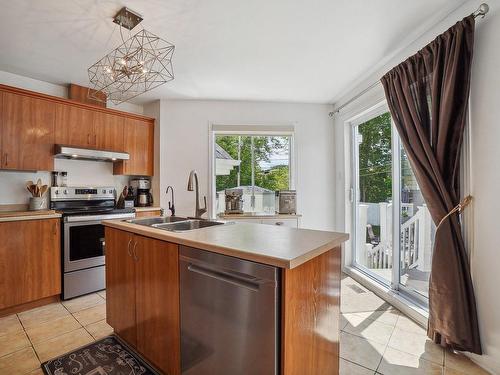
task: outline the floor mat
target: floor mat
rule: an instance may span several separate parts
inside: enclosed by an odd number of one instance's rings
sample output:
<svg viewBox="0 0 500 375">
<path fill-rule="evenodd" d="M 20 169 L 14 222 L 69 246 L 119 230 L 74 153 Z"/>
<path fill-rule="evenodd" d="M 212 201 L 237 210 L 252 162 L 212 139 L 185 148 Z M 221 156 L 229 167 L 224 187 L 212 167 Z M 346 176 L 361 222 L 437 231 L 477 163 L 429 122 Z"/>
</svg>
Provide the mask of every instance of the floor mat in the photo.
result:
<svg viewBox="0 0 500 375">
<path fill-rule="evenodd" d="M 42 369 L 46 375 L 152 375 L 159 375 L 135 353 L 115 336 L 110 336 L 85 346 L 48 361 L 42 364 Z"/>
</svg>

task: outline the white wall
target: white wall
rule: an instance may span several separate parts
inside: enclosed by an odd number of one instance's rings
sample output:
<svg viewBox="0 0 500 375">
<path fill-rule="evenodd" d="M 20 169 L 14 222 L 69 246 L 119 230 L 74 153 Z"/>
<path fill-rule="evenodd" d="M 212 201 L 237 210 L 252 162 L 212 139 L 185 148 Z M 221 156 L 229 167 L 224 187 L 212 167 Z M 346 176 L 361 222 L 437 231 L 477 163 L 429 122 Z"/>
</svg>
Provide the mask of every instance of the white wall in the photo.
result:
<svg viewBox="0 0 500 375">
<path fill-rule="evenodd" d="M 332 229 L 334 224 L 334 197 L 333 193 L 334 175 L 333 129 L 328 113 L 333 108 L 329 105 L 230 101 L 201 101 L 161 100 L 161 158 L 164 162 L 161 171 L 161 202 L 163 207 L 167 207 L 167 198 L 164 193 L 168 184 L 175 188 L 177 213 L 181 215 L 194 215 L 195 193 L 187 191 L 187 181 L 190 170 L 196 169 L 199 173 L 202 196 L 206 195 L 209 202 L 209 123 L 242 125 L 247 124 L 258 125 L 295 124 L 296 165 L 297 173 L 296 183 L 298 212 L 303 215 L 301 223 L 303 227 L 319 229 Z"/>
<path fill-rule="evenodd" d="M 500 189 L 500 176 L 497 171 L 497 165 L 500 161 L 500 149 L 497 144 L 500 137 L 499 121 L 500 117 L 500 51 L 498 44 L 500 33 L 500 3 L 491 1 L 489 14 L 483 19 L 477 19 L 475 41 L 475 51 L 472 78 L 470 114 L 471 118 L 471 170 L 472 184 L 474 229 L 471 253 L 471 265 L 476 296 L 484 356 L 471 356 L 474 360 L 493 373 L 500 374 L 500 300 L 498 290 L 500 282 L 500 259 L 497 233 L 498 229 L 497 217 L 500 212 L 498 193 Z M 378 86 L 341 112 L 335 119 L 335 157 L 338 186 L 344 187 L 336 190 L 336 230 L 349 229 L 349 215 L 347 203 L 347 189 L 349 182 L 345 174 L 348 162 L 344 155 L 347 136 L 345 120 L 354 114 L 370 107 L 383 98 L 383 89 Z M 482 0 L 470 0 L 406 48 L 402 50 L 382 66 L 377 67 L 374 74 L 345 94 L 338 104 L 344 102 L 355 94 L 379 79 L 386 72 L 425 45 L 435 37 L 459 20 L 476 10 Z"/>
<path fill-rule="evenodd" d="M 500 294 L 498 290 L 500 283 L 500 260 L 498 232 L 498 216 L 500 212 L 500 203 L 498 196 L 500 189 L 500 175 L 497 170 L 500 159 L 500 149 L 498 145 L 500 138 L 500 50 L 499 46 L 500 30 L 500 2 L 489 2 L 491 10 L 483 20 L 478 20 L 475 42 L 475 52 L 472 79 L 470 112 L 471 118 L 471 162 L 474 228 L 473 240 L 474 244 L 471 261 L 474 285 L 478 308 L 483 347 L 486 354 L 485 358 L 474 358 L 490 367 L 493 373 L 500 374 Z"/>
<path fill-rule="evenodd" d="M 56 159 L 54 169 L 58 171 L 68 171 L 68 185 L 97 185 L 102 186 L 104 185 L 115 186 L 119 192 L 128 181 L 128 177 L 118 176 L 112 176 L 112 163 L 100 162 L 77 161 Z M 50 184 L 50 173 L 46 172 L 18 172 L 4 171 L 0 170 L 0 205 L 5 204 L 28 204 L 29 194 L 25 188 L 26 181 L 31 180 L 35 181 L 40 177 L 44 184 Z M 66 98 L 68 91 L 66 86 L 54 84 L 18 75 L 3 71 L 0 71 L 0 83 L 50 95 Z M 128 112 L 138 113 L 143 114 L 143 107 L 128 103 L 116 106 L 109 102 L 108 107 Z"/>
<path fill-rule="evenodd" d="M 112 163 L 104 162 L 84 161 L 60 159 L 55 159 L 54 170 L 68 172 L 68 185 L 75 186 L 114 186 L 119 194 L 125 185 L 128 185 L 129 176 L 113 176 L 113 170 Z M 9 204 L 27 204 L 30 196 L 29 192 L 25 188 L 27 181 L 31 180 L 35 182 L 39 177 L 42 181 L 42 183 L 50 186 L 51 179 L 50 172 L 22 172 L 0 171 L 0 205 Z"/>
</svg>

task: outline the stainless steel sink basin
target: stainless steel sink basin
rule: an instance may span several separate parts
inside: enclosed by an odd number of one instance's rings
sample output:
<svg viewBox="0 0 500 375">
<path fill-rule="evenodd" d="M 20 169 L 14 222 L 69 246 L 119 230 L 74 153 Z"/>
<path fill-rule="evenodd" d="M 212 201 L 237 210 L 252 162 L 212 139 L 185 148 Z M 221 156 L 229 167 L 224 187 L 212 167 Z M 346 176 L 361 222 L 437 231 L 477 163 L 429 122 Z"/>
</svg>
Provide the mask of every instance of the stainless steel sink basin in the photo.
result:
<svg viewBox="0 0 500 375">
<path fill-rule="evenodd" d="M 176 232 L 181 232 L 188 231 L 210 227 L 219 225 L 223 225 L 226 223 L 215 221 L 207 220 L 189 219 L 189 220 L 167 223 L 163 223 L 155 224 L 151 225 L 152 227 L 164 230 Z"/>
<path fill-rule="evenodd" d="M 126 222 L 127 222 L 140 225 L 149 226 L 153 226 L 159 224 L 171 223 L 183 221 L 189 220 L 188 219 L 184 217 L 172 216 L 163 216 L 161 217 L 154 217 L 138 219 L 134 219 L 126 220 Z"/>
</svg>

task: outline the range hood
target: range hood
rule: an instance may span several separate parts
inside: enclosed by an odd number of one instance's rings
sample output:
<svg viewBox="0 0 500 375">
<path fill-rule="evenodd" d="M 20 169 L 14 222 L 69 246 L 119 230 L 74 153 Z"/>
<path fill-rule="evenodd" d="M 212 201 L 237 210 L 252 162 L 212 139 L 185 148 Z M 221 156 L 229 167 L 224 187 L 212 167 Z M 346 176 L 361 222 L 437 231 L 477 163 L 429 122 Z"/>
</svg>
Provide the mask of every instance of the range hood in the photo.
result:
<svg viewBox="0 0 500 375">
<path fill-rule="evenodd" d="M 124 152 L 119 152 L 103 150 L 92 149 L 84 148 L 80 148 L 56 144 L 55 147 L 55 153 L 54 157 L 59 158 L 79 160 L 106 161 L 110 161 L 129 160 L 130 158 L 129 154 Z"/>
</svg>

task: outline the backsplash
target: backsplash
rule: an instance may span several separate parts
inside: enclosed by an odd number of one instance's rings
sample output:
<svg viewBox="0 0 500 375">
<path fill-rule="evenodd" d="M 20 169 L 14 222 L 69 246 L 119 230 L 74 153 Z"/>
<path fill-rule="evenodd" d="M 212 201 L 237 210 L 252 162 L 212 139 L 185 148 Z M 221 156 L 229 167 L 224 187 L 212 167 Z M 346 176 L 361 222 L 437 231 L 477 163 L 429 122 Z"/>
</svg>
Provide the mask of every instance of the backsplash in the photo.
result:
<svg viewBox="0 0 500 375">
<path fill-rule="evenodd" d="M 114 186 L 119 193 L 124 186 L 129 184 L 129 176 L 113 176 L 113 163 L 105 162 L 83 161 L 76 160 L 55 159 L 54 169 L 58 171 L 64 171 L 68 172 L 67 183 L 70 187 L 79 185 L 88 186 L 92 185 L 97 186 Z M 25 186 L 27 181 L 30 180 L 36 181 L 39 177 L 43 184 L 50 185 L 51 181 L 50 172 L 28 172 L 6 171 L 0 171 L 0 205 L 11 204 L 27 204 L 29 199 L 30 195 Z"/>
</svg>

